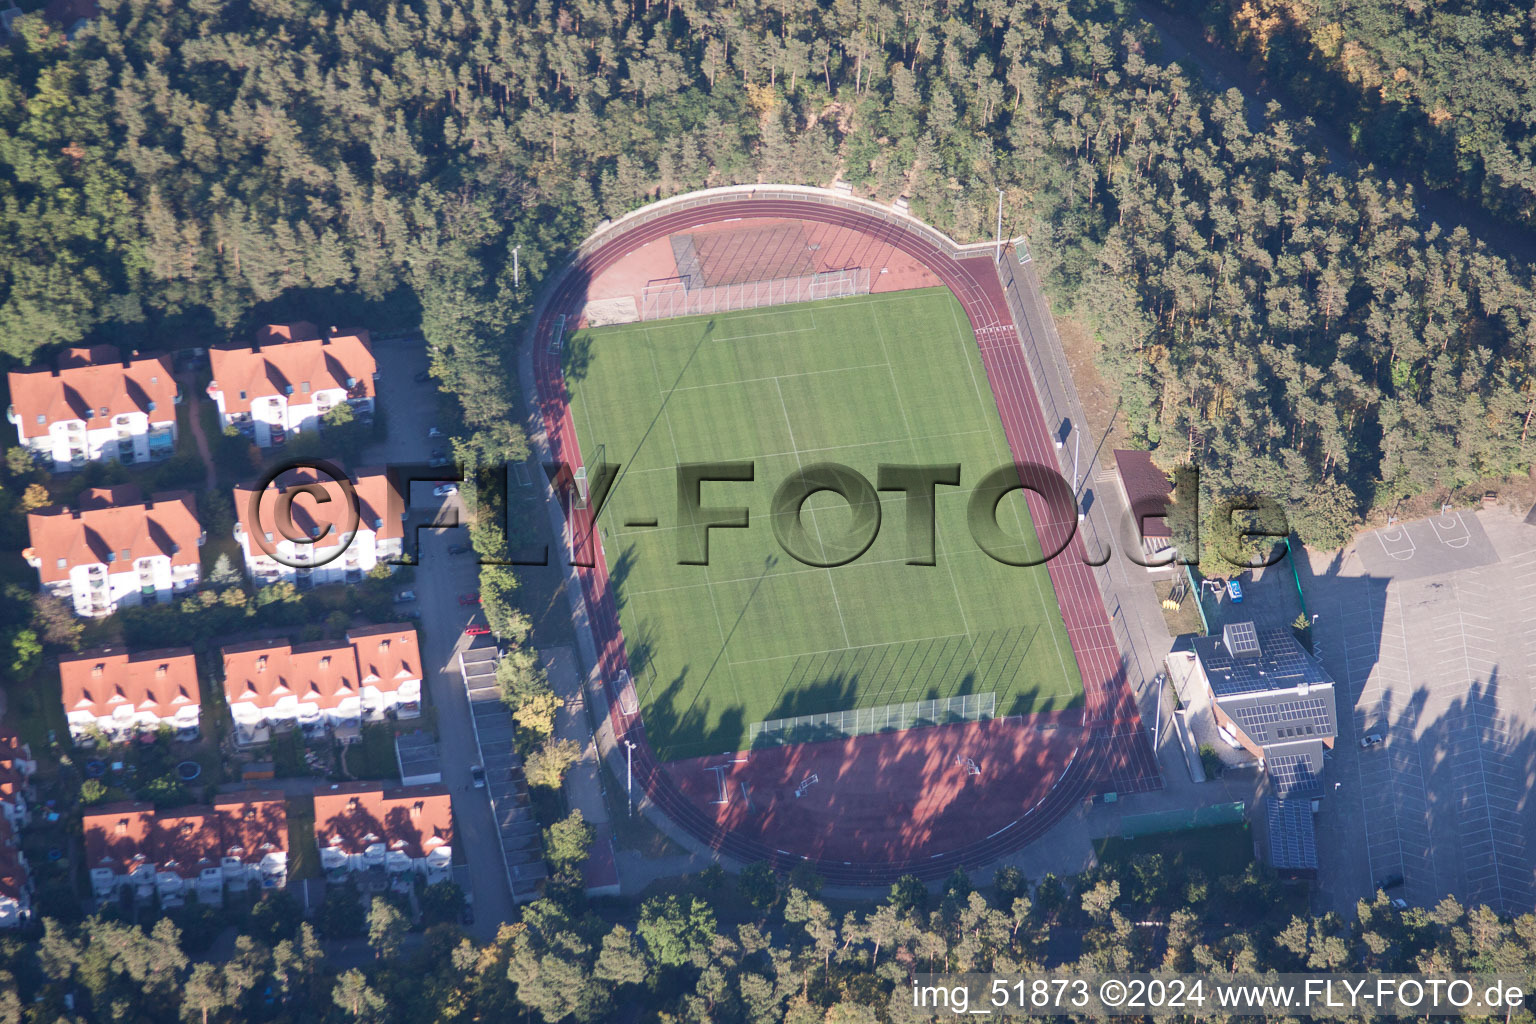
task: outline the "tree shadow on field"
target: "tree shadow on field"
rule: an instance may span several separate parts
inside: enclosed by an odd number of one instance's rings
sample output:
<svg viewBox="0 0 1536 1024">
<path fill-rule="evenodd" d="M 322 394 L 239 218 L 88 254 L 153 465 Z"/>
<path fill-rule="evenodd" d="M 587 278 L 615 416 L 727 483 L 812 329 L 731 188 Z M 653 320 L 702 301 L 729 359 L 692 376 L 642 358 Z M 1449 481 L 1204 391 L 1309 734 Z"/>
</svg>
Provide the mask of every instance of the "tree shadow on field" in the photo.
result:
<svg viewBox="0 0 1536 1024">
<path fill-rule="evenodd" d="M 582 330 L 570 335 L 564 340 L 561 359 L 564 378 L 569 385 L 581 384 L 589 376 L 593 354 L 593 342 L 590 332 Z"/>
<path fill-rule="evenodd" d="M 646 731 L 659 760 L 666 761 L 718 753 L 735 753 L 745 730 L 745 719 L 743 708 L 727 708 L 714 725 L 710 725 L 711 701 L 702 694 L 702 686 L 694 688 L 692 695 L 688 696 L 690 667 L 685 667 L 659 691 L 653 687 L 645 704 Z"/>
</svg>

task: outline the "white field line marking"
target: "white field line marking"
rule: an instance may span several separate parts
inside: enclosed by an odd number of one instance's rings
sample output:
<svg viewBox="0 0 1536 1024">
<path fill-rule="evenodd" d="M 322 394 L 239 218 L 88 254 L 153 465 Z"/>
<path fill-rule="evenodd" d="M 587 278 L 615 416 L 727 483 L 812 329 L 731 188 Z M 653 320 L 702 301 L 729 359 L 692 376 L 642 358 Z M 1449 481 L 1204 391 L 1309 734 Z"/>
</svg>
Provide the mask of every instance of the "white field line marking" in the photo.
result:
<svg viewBox="0 0 1536 1024">
<path fill-rule="evenodd" d="M 794 434 L 793 427 L 782 392 L 782 388 L 776 377 L 775 386 L 790 436 L 791 445 L 796 447 L 796 463 L 798 468 L 803 468 Z M 832 576 L 831 569 L 827 568 L 825 572 L 837 611 L 846 647 L 852 646 Z M 824 558 L 826 553 L 824 541 L 820 533 L 814 510 L 810 514 Z"/>
<path fill-rule="evenodd" d="M 965 342 L 966 335 L 973 333 L 962 328 L 955 313 L 955 303 L 951 303 L 951 314 L 961 355 L 971 375 L 979 411 L 984 421 L 992 414 L 998 414 L 999 429 L 1004 430 L 1001 421 L 1001 415 L 996 409 L 996 396 L 989 407 L 982 395 L 969 349 Z M 1053 594 L 1054 601 L 1048 600 L 1041 586 L 1039 573 L 1028 573 L 1033 580 L 1039 605 L 1045 613 L 1054 607 L 1057 615 L 1061 616 L 1061 596 Z M 1048 629 L 1061 671 L 1063 679 L 1070 679 L 1072 673 L 1067 666 L 1056 631 L 1052 629 Z M 1026 536 L 1016 505 L 1013 511 L 1021 541 Z M 998 456 L 996 436 L 992 443 L 994 456 Z M 1086 692 L 1088 681 L 1079 674 L 1080 680 Z"/>
</svg>

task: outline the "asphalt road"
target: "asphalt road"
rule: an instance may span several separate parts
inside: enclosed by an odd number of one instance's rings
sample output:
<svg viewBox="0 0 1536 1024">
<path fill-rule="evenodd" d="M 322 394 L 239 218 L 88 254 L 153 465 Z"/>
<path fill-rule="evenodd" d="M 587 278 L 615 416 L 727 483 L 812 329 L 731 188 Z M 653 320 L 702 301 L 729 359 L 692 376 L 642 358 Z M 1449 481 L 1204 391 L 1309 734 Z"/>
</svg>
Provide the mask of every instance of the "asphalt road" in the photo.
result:
<svg viewBox="0 0 1536 1024">
<path fill-rule="evenodd" d="M 478 591 L 478 568 L 473 554 L 448 555 L 449 546 L 469 543 L 467 529 L 424 530 L 414 536 L 420 557 L 413 588 L 422 627 L 425 686 L 436 717 L 443 783 L 451 792 L 455 815 L 455 843 L 467 856 L 476 923 L 468 930 L 481 940 L 493 937 L 500 922 L 510 918 L 513 907 L 494 819 L 485 790 L 472 788 L 469 771 L 479 760 L 468 702 L 457 664 L 457 652 L 471 641 L 462 632 L 475 616 L 473 609 L 459 604 L 458 595 Z M 446 441 L 427 438 L 436 410 L 435 385 L 414 383 L 413 375 L 427 366 L 426 354 L 420 341 L 378 343 L 374 349 L 382 371 L 378 397 L 389 427 L 389 442 L 372 447 L 369 457 L 380 462 L 425 461 L 434 445 L 446 448 Z M 458 498 L 433 498 L 431 484 L 417 483 L 412 490 L 411 516 L 407 523 L 407 551 L 412 546 L 414 526 L 457 506 Z"/>
</svg>

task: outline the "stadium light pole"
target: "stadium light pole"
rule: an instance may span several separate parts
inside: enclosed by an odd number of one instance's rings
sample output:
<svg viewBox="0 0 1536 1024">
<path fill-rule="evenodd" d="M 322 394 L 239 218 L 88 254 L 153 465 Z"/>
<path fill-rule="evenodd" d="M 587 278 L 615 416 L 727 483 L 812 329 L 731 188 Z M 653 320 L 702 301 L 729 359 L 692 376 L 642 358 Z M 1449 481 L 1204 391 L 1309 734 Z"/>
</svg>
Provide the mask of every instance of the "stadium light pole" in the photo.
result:
<svg viewBox="0 0 1536 1024">
<path fill-rule="evenodd" d="M 997 209 L 996 252 L 995 262 L 1001 262 L 1001 239 L 1002 217 L 1003 190 L 997 187 L 998 205 Z"/>
<path fill-rule="evenodd" d="M 515 246 L 513 255 L 514 259 L 514 287 L 520 287 L 518 253 L 520 246 Z"/>
<path fill-rule="evenodd" d="M 1081 431 L 1074 430 L 1074 480 L 1073 484 L 1074 498 L 1077 509 L 1077 517 L 1080 522 L 1086 518 L 1083 509 L 1082 499 L 1079 491 L 1080 484 L 1079 473 L 1079 459 Z"/>
<path fill-rule="evenodd" d="M 634 742 L 625 740 L 627 761 L 626 789 L 628 812 L 628 816 L 632 818 L 633 809 L 632 792 L 632 759 L 635 746 Z"/>
</svg>

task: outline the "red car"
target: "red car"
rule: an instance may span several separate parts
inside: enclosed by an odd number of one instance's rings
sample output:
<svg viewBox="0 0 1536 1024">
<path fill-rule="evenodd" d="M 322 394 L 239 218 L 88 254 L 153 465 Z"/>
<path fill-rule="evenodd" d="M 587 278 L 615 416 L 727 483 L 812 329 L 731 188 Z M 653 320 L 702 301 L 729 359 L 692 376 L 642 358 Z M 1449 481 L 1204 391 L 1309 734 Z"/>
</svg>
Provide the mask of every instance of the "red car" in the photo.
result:
<svg viewBox="0 0 1536 1024">
<path fill-rule="evenodd" d="M 465 629 L 464 634 L 470 636 L 486 635 L 491 633 L 490 627 L 482 625 L 472 625 Z"/>
<path fill-rule="evenodd" d="M 465 594 L 459 596 L 458 601 L 460 605 L 477 605 L 481 603 L 480 595 L 475 593 Z"/>
</svg>

